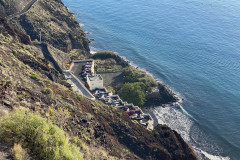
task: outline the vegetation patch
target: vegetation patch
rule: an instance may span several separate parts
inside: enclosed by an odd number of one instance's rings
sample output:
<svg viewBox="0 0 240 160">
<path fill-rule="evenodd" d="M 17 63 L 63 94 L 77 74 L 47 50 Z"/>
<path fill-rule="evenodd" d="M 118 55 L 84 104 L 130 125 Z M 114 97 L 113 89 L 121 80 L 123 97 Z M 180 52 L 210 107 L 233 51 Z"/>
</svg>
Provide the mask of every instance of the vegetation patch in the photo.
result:
<svg viewBox="0 0 240 160">
<path fill-rule="evenodd" d="M 49 109 L 48 111 L 50 115 L 50 116 L 54 116 L 55 114 L 54 110 L 53 109 Z"/>
<path fill-rule="evenodd" d="M 35 74 L 32 74 L 30 77 L 33 79 L 37 80 L 38 78 L 39 80 L 39 75 Z"/>
<path fill-rule="evenodd" d="M 76 97 L 77 100 L 81 101 L 82 100 L 82 96 L 78 95 Z"/>
<path fill-rule="evenodd" d="M 48 95 L 52 95 L 53 93 L 52 89 L 50 88 L 44 88 L 43 93 Z"/>
<path fill-rule="evenodd" d="M 1 66 L 5 67 L 4 63 L 0 61 L 0 66 Z"/>
<path fill-rule="evenodd" d="M 135 105 L 142 106 L 145 102 L 146 98 L 145 94 L 144 90 L 145 92 L 145 87 L 146 87 L 144 83 L 140 82 L 136 82 L 134 83 L 125 83 L 122 87 L 119 92 L 119 96 L 123 99 L 122 100 L 129 102 L 127 103 L 133 103 Z"/>
<path fill-rule="evenodd" d="M 106 73 L 113 72 L 122 71 L 123 69 L 123 67 L 122 66 L 117 64 L 115 61 L 116 60 L 111 59 L 107 59 L 109 60 L 96 60 L 95 62 L 96 66 L 95 64 L 95 69 L 97 73 Z"/>
<path fill-rule="evenodd" d="M 154 78 L 145 72 L 135 68 L 131 66 L 129 67 L 128 67 L 123 70 L 124 78 L 124 83 L 131 83 L 138 82 L 142 82 L 146 85 L 146 89 L 147 91 L 151 91 L 152 89 L 152 87 L 156 87 L 157 86 L 157 82 L 153 79 Z"/>
<path fill-rule="evenodd" d="M 6 85 L 12 85 L 13 83 L 13 81 L 12 80 L 8 80 L 6 83 Z"/>
<path fill-rule="evenodd" d="M 39 115 L 33 113 L 26 109 L 18 109 L 2 118 L 0 122 L 0 138 L 7 143 L 12 145 L 16 143 L 21 143 L 23 147 L 28 149 L 30 155 L 36 159 L 41 159 L 62 160 L 83 160 L 83 154 L 79 150 L 81 149 L 76 146 L 70 143 L 69 142 L 64 131 L 45 118 L 43 118 Z"/>
<path fill-rule="evenodd" d="M 14 54 L 17 54 L 17 51 L 16 50 L 12 50 L 13 55 Z"/>
<path fill-rule="evenodd" d="M 129 66 L 129 63 L 125 61 L 125 60 L 115 53 L 111 51 L 100 51 L 96 53 L 91 57 L 94 59 L 103 59 L 101 60 L 106 59 L 110 59 L 110 58 L 114 59 L 117 63 L 123 67 Z"/>
<path fill-rule="evenodd" d="M 27 154 L 26 150 L 22 148 L 21 144 L 14 144 L 13 149 L 12 147 L 12 152 L 14 160 L 26 160 L 28 155 Z"/>
</svg>

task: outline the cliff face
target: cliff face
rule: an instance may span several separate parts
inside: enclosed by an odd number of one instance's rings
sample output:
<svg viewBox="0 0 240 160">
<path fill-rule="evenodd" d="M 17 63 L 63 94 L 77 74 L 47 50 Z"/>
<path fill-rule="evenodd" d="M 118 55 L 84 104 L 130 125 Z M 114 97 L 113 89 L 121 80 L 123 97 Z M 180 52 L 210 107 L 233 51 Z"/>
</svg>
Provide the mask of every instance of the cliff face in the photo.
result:
<svg viewBox="0 0 240 160">
<path fill-rule="evenodd" d="M 89 50 L 89 42 L 85 36 L 85 34 L 82 30 L 79 24 L 76 20 L 73 15 L 69 13 L 67 9 L 60 0 L 42 0 L 36 2 L 26 14 L 16 17 L 11 20 L 15 28 L 24 32 L 31 37 L 32 40 L 39 40 L 40 36 L 40 30 L 42 33 L 42 41 L 52 45 L 52 46 L 65 52 L 69 52 L 73 49 L 80 49 L 80 54 L 88 54 Z"/>
</svg>

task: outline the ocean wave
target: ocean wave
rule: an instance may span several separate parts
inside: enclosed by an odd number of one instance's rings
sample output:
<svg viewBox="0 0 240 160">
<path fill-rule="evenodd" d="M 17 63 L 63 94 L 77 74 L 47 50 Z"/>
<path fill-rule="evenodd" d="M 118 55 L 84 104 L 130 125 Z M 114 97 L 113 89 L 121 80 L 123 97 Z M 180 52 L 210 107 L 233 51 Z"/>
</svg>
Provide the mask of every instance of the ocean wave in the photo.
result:
<svg viewBox="0 0 240 160">
<path fill-rule="evenodd" d="M 207 152 L 195 147 L 194 148 L 195 152 L 198 154 L 201 159 L 206 160 L 204 159 L 209 160 L 230 160 L 230 157 L 217 156 L 217 155 L 207 153 Z"/>
<path fill-rule="evenodd" d="M 90 46 L 90 54 L 94 54 L 99 51 L 100 51 L 100 50 L 92 46 Z"/>
<path fill-rule="evenodd" d="M 82 27 L 86 25 L 82 23 L 79 23 L 80 27 Z"/>
<path fill-rule="evenodd" d="M 205 155 L 208 159 L 213 160 L 230 160 L 230 157 L 224 157 L 212 155 L 206 152 L 201 150 L 201 153 Z"/>
<path fill-rule="evenodd" d="M 190 129 L 192 125 L 193 122 L 184 114 L 178 109 L 177 110 L 178 106 L 174 105 L 176 106 L 156 107 L 153 112 L 153 113 L 157 119 L 159 124 L 165 124 L 169 126 L 171 128 L 177 131 L 183 138 L 185 140 L 189 142 L 190 140 Z"/>
<path fill-rule="evenodd" d="M 182 106 L 180 102 L 176 103 L 174 104 L 176 105 L 170 106 L 165 105 L 165 107 L 157 107 L 152 110 L 152 113 L 155 119 L 157 119 L 158 123 L 160 124 L 164 124 L 168 125 L 171 129 L 175 130 L 181 135 L 184 140 L 192 145 L 196 153 L 201 160 L 230 160 L 230 158 L 228 157 L 217 156 L 212 153 L 207 153 L 210 152 L 205 150 L 212 150 L 216 152 L 221 152 L 221 150 L 212 144 L 199 144 L 198 140 L 194 140 L 194 136 L 193 138 L 191 134 L 201 134 L 203 139 L 207 139 L 205 141 L 200 143 L 207 143 L 208 139 L 208 138 L 203 132 L 198 129 L 192 133 L 192 129 L 194 125 L 195 121 L 195 120 L 191 114 L 186 111 Z M 200 148 L 200 146 L 205 146 L 205 148 Z"/>
</svg>

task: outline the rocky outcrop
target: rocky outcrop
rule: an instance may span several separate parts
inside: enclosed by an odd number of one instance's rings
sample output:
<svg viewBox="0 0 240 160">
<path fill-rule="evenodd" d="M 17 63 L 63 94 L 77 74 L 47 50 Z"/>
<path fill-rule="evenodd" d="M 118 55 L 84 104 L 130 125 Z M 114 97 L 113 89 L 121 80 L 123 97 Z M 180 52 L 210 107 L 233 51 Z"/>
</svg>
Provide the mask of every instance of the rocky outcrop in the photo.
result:
<svg viewBox="0 0 240 160">
<path fill-rule="evenodd" d="M 152 106 L 159 106 L 163 104 L 169 104 L 175 102 L 179 101 L 178 100 L 178 99 L 174 93 L 172 91 L 162 84 L 158 84 L 158 91 L 154 92 L 151 93 L 146 96 L 146 101 L 144 105 L 145 106 L 147 107 Z"/>
</svg>

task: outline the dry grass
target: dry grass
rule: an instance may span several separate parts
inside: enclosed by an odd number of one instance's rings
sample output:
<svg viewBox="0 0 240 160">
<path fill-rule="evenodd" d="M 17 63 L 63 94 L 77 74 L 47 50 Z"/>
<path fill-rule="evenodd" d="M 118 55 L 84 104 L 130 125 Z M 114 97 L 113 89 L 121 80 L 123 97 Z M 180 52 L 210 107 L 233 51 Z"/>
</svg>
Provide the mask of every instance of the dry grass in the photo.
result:
<svg viewBox="0 0 240 160">
<path fill-rule="evenodd" d="M 21 145 L 22 144 L 17 144 L 15 143 L 12 149 L 12 152 L 14 160 L 27 160 L 27 154 L 26 150 L 23 149 Z"/>
<path fill-rule="evenodd" d="M 3 116 L 8 115 L 9 111 L 8 113 L 8 110 L 4 109 L 1 108 L 0 113 L 0 117 L 5 117 Z"/>
</svg>

